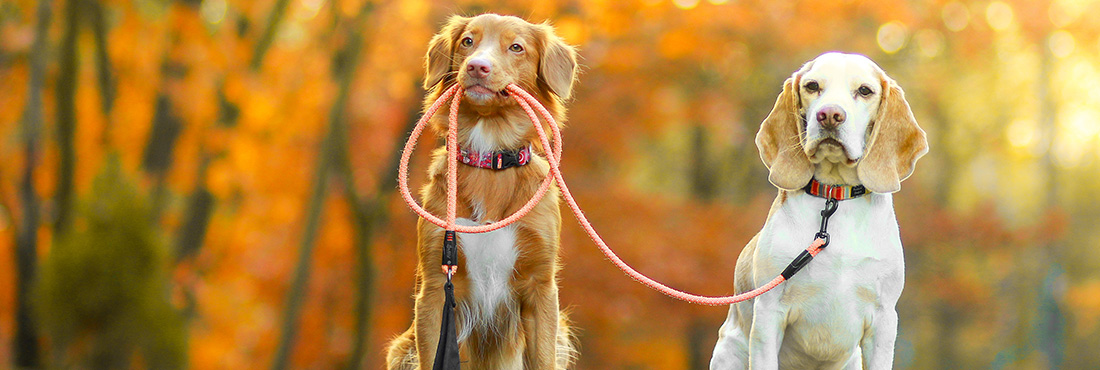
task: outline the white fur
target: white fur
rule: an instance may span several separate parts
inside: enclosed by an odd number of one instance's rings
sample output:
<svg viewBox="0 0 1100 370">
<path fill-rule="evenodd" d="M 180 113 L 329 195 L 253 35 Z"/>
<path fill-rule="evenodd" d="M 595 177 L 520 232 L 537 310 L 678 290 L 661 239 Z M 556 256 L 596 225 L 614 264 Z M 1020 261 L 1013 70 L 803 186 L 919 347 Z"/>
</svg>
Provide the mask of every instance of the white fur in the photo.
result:
<svg viewBox="0 0 1100 370">
<path fill-rule="evenodd" d="M 839 369 L 850 368 L 859 369 L 862 361 L 870 369 L 889 369 L 892 365 L 897 318 L 894 308 L 904 285 L 904 267 L 902 249 L 890 194 L 871 194 L 864 197 L 840 202 L 837 212 L 829 220 L 831 243 L 794 277 L 773 290 L 744 304 L 751 305 L 752 327 L 747 337 L 737 321 L 739 307 L 734 304 L 721 330 L 711 363 L 712 370 L 747 369 L 778 369 L 780 357 L 784 362 L 806 364 L 808 368 Z M 762 285 L 779 274 L 788 263 L 811 243 L 820 223 L 820 211 L 824 205 L 824 199 L 795 191 L 779 208 L 766 223 L 758 238 L 752 280 L 755 286 Z M 741 315 L 749 311 L 741 306 Z"/>
<path fill-rule="evenodd" d="M 904 286 L 904 261 L 898 227 L 890 194 L 872 193 L 856 199 L 840 201 L 836 212 L 829 221 L 830 244 L 790 280 L 754 299 L 733 305 L 721 329 L 711 362 L 711 370 L 795 368 L 799 369 L 890 369 L 892 365 L 898 320 L 895 307 Z M 859 184 L 855 161 L 864 155 L 868 129 L 881 101 L 882 80 L 873 62 L 861 55 L 828 53 L 817 58 L 801 78 L 799 87 L 807 125 L 804 147 L 815 167 L 815 178 L 833 184 Z M 758 287 L 773 279 L 812 242 L 820 226 L 825 200 L 794 190 L 773 210 L 757 238 L 754 250 L 746 250 L 740 258 L 748 258 L 747 269 L 738 268 L 737 280 Z M 816 119 L 817 111 L 829 104 L 835 104 L 845 111 L 846 119 L 834 130 L 825 130 Z M 808 95 L 804 87 L 811 81 L 819 83 L 820 91 Z M 843 147 L 817 144 L 827 138 L 837 139 Z M 871 88 L 874 94 L 862 96 L 856 92 L 861 85 Z"/>
<path fill-rule="evenodd" d="M 479 119 L 472 129 L 470 130 L 467 143 L 468 147 L 475 151 L 483 153 L 497 150 L 500 146 L 497 138 L 485 132 L 484 128 L 485 124 L 482 119 Z"/>
<path fill-rule="evenodd" d="M 818 141 L 831 137 L 841 142 L 847 152 L 847 159 L 856 160 L 862 157 L 868 126 L 877 111 L 882 92 L 881 81 L 873 61 L 861 55 L 836 53 L 826 53 L 815 59 L 814 64 L 801 78 L 802 97 L 806 120 L 806 141 L 808 149 L 814 150 Z M 826 105 L 838 105 L 845 113 L 847 119 L 836 128 L 835 132 L 823 129 L 816 117 L 819 111 Z M 808 94 L 804 88 L 811 81 L 819 83 L 820 92 Z M 865 97 L 856 93 L 860 86 L 867 86 L 874 92 L 869 96 Z"/>
<path fill-rule="evenodd" d="M 458 233 L 459 246 L 466 259 L 464 269 L 470 281 L 470 299 L 459 307 L 459 313 L 462 317 L 457 340 L 464 342 L 475 329 L 497 330 L 494 319 L 498 309 L 503 305 L 510 310 L 516 310 L 516 304 L 512 296 L 510 282 L 512 278 L 517 257 L 515 225 L 511 225 L 489 232 L 477 234 Z M 479 224 L 470 220 L 459 218 L 455 223 L 466 226 L 473 226 Z"/>
</svg>

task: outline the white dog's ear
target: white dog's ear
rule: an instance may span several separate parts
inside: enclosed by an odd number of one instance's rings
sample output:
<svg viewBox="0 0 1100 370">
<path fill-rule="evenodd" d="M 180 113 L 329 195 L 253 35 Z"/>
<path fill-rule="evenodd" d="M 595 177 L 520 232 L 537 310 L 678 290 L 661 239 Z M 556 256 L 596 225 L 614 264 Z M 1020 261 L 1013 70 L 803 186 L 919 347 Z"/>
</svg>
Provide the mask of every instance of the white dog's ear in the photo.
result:
<svg viewBox="0 0 1100 370">
<path fill-rule="evenodd" d="M 891 193 L 900 190 L 900 183 L 911 175 L 918 159 L 928 151 L 928 144 L 925 133 L 918 125 L 900 87 L 895 81 L 879 71 L 882 82 L 882 95 L 877 117 L 872 123 L 871 134 L 866 153 L 858 165 L 857 174 L 863 185 L 872 192 L 881 193 Z"/>
<path fill-rule="evenodd" d="M 803 137 L 805 133 L 803 125 L 804 119 L 801 110 L 800 84 L 801 76 L 812 67 L 812 60 L 785 81 L 783 89 L 769 115 L 762 123 L 755 140 L 762 160 L 769 170 L 769 181 L 774 185 L 785 190 L 795 190 L 804 187 L 810 180 L 813 175 L 814 169 L 802 146 Z"/>
<path fill-rule="evenodd" d="M 443 28 L 438 34 L 434 35 L 429 43 L 429 48 L 425 58 L 425 69 L 426 71 L 423 88 L 430 89 L 446 79 L 453 78 L 452 70 L 454 46 L 468 23 L 472 18 L 455 15 L 450 17 Z"/>
</svg>

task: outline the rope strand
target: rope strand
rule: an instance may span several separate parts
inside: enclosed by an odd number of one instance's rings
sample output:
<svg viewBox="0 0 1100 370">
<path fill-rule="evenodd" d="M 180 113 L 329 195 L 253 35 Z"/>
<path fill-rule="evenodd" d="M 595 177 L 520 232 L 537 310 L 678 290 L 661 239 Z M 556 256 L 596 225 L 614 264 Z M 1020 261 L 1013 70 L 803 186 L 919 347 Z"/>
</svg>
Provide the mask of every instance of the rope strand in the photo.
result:
<svg viewBox="0 0 1100 370">
<path fill-rule="evenodd" d="M 463 90 L 458 84 L 445 91 L 437 101 L 432 104 L 414 128 L 402 154 L 398 173 L 399 189 L 408 206 L 426 220 L 446 229 L 467 233 L 480 233 L 495 230 L 512 223 L 527 214 L 545 195 L 552 180 L 556 180 L 566 202 L 582 227 L 605 256 L 617 267 L 633 280 L 670 297 L 692 303 L 703 305 L 727 305 L 751 299 L 772 289 L 786 280 L 781 274 L 766 284 L 753 290 L 730 296 L 705 296 L 688 293 L 667 286 L 639 272 L 624 261 L 605 243 L 588 220 L 572 195 L 560 171 L 562 144 L 560 129 L 553 117 L 534 97 L 514 84 L 506 86 L 515 100 L 524 110 L 533 124 L 543 148 L 553 148 L 546 153 L 550 169 L 543 183 L 530 201 L 510 216 L 494 223 L 474 227 L 455 225 L 455 216 L 457 205 L 457 111 Z M 416 203 L 408 189 L 408 160 L 423 127 L 443 103 L 452 99 L 447 140 L 449 158 L 447 180 L 447 220 L 442 220 L 429 213 Z M 824 239 L 816 238 L 806 250 L 812 256 L 816 256 L 826 243 Z M 537 116 L 533 105 L 549 125 L 553 135 L 553 147 Z"/>
</svg>

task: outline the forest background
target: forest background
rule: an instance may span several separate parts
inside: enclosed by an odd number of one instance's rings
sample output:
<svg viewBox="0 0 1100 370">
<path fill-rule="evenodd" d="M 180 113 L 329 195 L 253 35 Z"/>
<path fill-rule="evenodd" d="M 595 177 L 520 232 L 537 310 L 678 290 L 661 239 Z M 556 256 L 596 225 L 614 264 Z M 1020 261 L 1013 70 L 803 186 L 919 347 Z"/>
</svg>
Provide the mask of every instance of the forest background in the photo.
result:
<svg viewBox="0 0 1100 370">
<path fill-rule="evenodd" d="M 562 37 L 579 48 L 583 66 L 565 133 L 564 174 L 597 230 L 635 267 L 676 287 L 716 295 L 732 293 L 732 266 L 740 250 L 762 224 L 774 193 L 752 139 L 786 78 L 806 60 L 831 49 L 866 54 L 900 82 L 932 148 L 894 198 L 906 252 L 906 289 L 898 305 L 900 325 L 895 364 L 898 369 L 1100 369 L 1100 159 L 1100 23 L 1095 0 L 595 1 L 147 0 L 6 0 L 0 4 L 0 367 L 30 368 L 379 369 L 386 341 L 409 326 L 412 309 L 416 218 L 395 195 L 395 156 L 421 108 L 422 59 L 429 39 L 448 15 L 494 12 L 551 22 Z M 579 369 L 705 369 L 727 308 L 695 306 L 669 299 L 632 282 L 605 260 L 573 220 L 564 215 L 561 300 L 579 329 Z M 427 148 L 414 156 L 413 186 L 423 183 Z"/>
</svg>

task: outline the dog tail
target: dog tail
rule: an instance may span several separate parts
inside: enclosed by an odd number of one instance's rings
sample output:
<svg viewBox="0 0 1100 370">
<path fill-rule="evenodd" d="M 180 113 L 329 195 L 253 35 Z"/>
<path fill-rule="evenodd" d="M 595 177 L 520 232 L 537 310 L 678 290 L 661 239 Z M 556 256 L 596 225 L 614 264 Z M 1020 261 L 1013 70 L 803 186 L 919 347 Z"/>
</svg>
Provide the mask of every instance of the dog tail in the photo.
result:
<svg viewBox="0 0 1100 370">
<path fill-rule="evenodd" d="M 558 329 L 556 339 L 556 369 L 566 369 L 570 368 L 576 359 L 577 355 L 577 350 L 575 342 L 576 338 L 568 317 L 568 313 L 563 310 L 559 315 Z"/>
<path fill-rule="evenodd" d="M 418 370 L 419 365 L 415 345 L 414 328 L 410 327 L 406 332 L 393 339 L 390 343 L 387 355 L 387 370 Z"/>
</svg>

